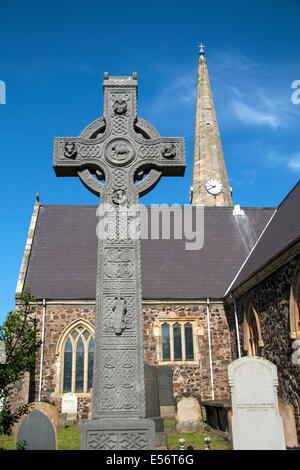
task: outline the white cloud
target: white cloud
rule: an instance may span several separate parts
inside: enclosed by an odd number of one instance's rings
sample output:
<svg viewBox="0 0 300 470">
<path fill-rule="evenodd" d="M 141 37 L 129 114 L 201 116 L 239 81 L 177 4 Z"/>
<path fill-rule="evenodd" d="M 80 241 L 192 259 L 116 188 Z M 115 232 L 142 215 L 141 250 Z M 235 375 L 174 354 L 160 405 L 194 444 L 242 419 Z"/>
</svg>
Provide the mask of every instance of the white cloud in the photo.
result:
<svg viewBox="0 0 300 470">
<path fill-rule="evenodd" d="M 194 103 L 196 95 L 196 79 L 190 74 L 184 74 L 176 77 L 169 85 L 162 89 L 158 96 L 151 102 L 150 107 L 152 112 L 159 113 L 166 111 L 178 105 L 183 103 L 188 104 Z"/>
<path fill-rule="evenodd" d="M 208 63 L 210 73 L 213 84 L 213 93 L 215 100 L 218 114 L 218 118 L 223 125 L 233 127 L 238 122 L 248 126 L 265 128 L 271 131 L 294 128 L 299 118 L 299 106 L 291 105 L 291 90 L 289 82 L 276 82 L 264 63 L 260 63 L 249 58 L 237 51 L 223 51 L 216 53 L 212 61 L 212 66 Z"/>
<path fill-rule="evenodd" d="M 249 106 L 241 101 L 232 100 L 232 105 L 235 113 L 239 120 L 240 120 L 246 124 L 254 125 L 259 127 L 264 126 L 268 126 L 275 130 L 282 125 L 280 119 L 275 114 L 269 113 L 265 110 L 259 110 Z"/>
<path fill-rule="evenodd" d="M 288 165 L 289 168 L 297 172 L 299 171 L 300 173 L 300 153 L 296 155 L 289 160 Z"/>
<path fill-rule="evenodd" d="M 285 166 L 289 168 L 291 170 L 295 172 L 300 172 L 300 152 L 298 153 L 293 154 L 289 155 L 279 155 L 278 152 L 274 151 L 267 151 L 266 154 L 268 163 L 273 167 Z"/>
<path fill-rule="evenodd" d="M 236 187 L 249 186 L 253 186 L 256 180 L 257 176 L 257 169 L 251 169 L 247 170 L 241 171 L 237 178 L 230 175 L 229 178 L 230 184 L 234 185 Z"/>
</svg>

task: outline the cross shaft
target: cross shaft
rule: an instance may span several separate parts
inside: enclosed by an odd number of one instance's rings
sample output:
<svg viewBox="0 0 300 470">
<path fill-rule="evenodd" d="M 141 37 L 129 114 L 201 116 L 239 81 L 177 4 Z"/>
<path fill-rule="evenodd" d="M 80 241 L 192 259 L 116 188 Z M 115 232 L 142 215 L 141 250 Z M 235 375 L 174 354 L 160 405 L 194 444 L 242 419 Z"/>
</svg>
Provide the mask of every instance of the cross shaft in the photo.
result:
<svg viewBox="0 0 300 470">
<path fill-rule="evenodd" d="M 154 127 L 137 116 L 137 84 L 136 73 L 131 77 L 110 77 L 104 74 L 104 116 L 87 126 L 79 137 L 69 137 L 55 138 L 53 165 L 57 176 L 78 176 L 84 185 L 101 199 L 100 209 L 102 226 L 109 226 L 112 219 L 117 220 L 114 236 L 100 236 L 98 242 L 97 285 L 95 327 L 95 341 L 92 416 L 92 421 L 82 427 L 82 449 L 129 449 L 131 444 L 136 449 L 150 449 L 154 446 L 153 421 L 145 419 L 144 359 L 140 251 L 139 237 L 117 237 L 121 230 L 129 234 L 130 217 L 122 218 L 120 214 L 138 204 L 139 197 L 150 191 L 163 176 L 183 176 L 185 168 L 185 144 L 183 138 L 161 137 Z"/>
</svg>

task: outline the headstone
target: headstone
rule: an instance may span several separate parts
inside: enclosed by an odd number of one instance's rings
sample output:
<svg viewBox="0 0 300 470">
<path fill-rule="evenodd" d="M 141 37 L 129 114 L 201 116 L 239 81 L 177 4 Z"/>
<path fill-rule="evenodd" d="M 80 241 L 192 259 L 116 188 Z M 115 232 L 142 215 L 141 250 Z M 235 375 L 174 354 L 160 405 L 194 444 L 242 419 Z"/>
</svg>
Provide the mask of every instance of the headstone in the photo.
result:
<svg viewBox="0 0 300 470">
<path fill-rule="evenodd" d="M 35 409 L 29 413 L 23 421 L 20 427 L 17 437 L 17 442 L 25 441 L 26 450 L 56 450 L 56 444 L 55 433 L 51 422 L 47 416 L 44 413 L 37 409 Z"/>
<path fill-rule="evenodd" d="M 193 397 L 182 397 L 177 403 L 177 421 L 176 428 L 177 432 L 197 432 L 203 430 L 203 424 L 200 405 L 197 399 Z"/>
<path fill-rule="evenodd" d="M 183 138 L 163 138 L 154 127 L 137 116 L 137 78 L 135 73 L 130 77 L 110 77 L 104 73 L 104 117 L 95 121 L 85 128 L 79 137 L 69 137 L 55 138 L 53 165 L 57 176 L 78 176 L 87 189 L 100 197 L 101 201 L 98 212 L 100 219 L 98 226 L 97 282 L 95 326 L 95 342 L 92 411 L 92 420 L 81 426 L 81 449 L 149 450 L 154 448 L 154 422 L 146 418 L 144 371 L 144 355 L 140 253 L 139 215 L 138 211 L 139 197 L 151 191 L 163 176 L 183 176 L 185 168 L 185 144 Z"/>
<path fill-rule="evenodd" d="M 277 398 L 277 390 L 278 382 L 276 366 L 270 362 L 260 357 L 251 357 L 247 356 L 233 361 L 228 367 L 228 371 L 229 385 L 231 389 L 232 415 L 231 422 L 233 450 L 285 450 L 285 443 L 283 425 L 282 420 L 279 414 Z"/>
<path fill-rule="evenodd" d="M 66 422 L 69 423 L 77 420 L 77 408 L 78 402 L 77 395 L 74 393 L 70 393 L 63 394 L 62 400 L 61 413 L 67 413 Z"/>
<path fill-rule="evenodd" d="M 59 423 L 59 411 L 53 406 L 44 402 L 36 402 L 30 404 L 30 411 L 27 415 L 23 415 L 14 427 L 14 439 L 15 447 L 18 441 L 26 441 L 25 450 L 57 450 L 57 431 Z"/>
<path fill-rule="evenodd" d="M 145 378 L 145 390 L 146 408 L 147 416 L 152 417 L 160 417 L 159 398 L 158 391 L 157 366 L 150 366 L 145 364 L 144 368 Z"/>
<path fill-rule="evenodd" d="M 60 413 L 59 416 L 58 429 L 64 429 L 66 427 L 67 421 L 67 413 Z"/>
<path fill-rule="evenodd" d="M 175 418 L 175 406 L 173 390 L 173 369 L 167 366 L 158 366 L 158 378 L 159 400 L 161 416 L 166 419 L 168 418 L 170 419 Z"/>
<path fill-rule="evenodd" d="M 161 417 L 159 404 L 158 381 L 157 366 L 150 366 L 145 364 L 144 368 L 145 378 L 145 389 L 146 411 L 146 416 L 154 421 L 155 427 L 155 440 L 156 448 L 167 448 L 167 439 L 166 435 L 164 431 L 164 422 L 162 417 Z"/>
<path fill-rule="evenodd" d="M 279 413 L 282 419 L 283 423 L 286 447 L 293 448 L 299 446 L 298 441 L 296 425 L 295 416 L 295 411 L 293 406 L 289 403 L 285 402 L 280 398 L 278 396 Z"/>
</svg>

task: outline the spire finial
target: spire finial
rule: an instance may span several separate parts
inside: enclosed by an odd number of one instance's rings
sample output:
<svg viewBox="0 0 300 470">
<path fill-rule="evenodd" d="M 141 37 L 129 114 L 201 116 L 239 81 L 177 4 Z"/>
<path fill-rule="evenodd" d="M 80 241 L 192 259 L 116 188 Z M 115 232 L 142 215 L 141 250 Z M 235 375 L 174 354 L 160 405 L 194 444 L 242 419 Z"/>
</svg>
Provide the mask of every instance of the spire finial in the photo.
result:
<svg viewBox="0 0 300 470">
<path fill-rule="evenodd" d="M 204 55 L 204 45 L 201 43 L 199 46 L 199 55 Z"/>
</svg>

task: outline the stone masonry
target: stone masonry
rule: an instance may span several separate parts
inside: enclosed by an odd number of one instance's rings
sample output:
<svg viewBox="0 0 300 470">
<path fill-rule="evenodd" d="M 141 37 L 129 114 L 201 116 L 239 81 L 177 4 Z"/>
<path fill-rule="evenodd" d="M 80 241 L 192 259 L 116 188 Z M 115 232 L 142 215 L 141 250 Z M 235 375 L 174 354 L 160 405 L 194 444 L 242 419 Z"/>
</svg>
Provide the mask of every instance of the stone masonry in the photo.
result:
<svg viewBox="0 0 300 470">
<path fill-rule="evenodd" d="M 145 363 L 149 365 L 164 365 L 157 358 L 157 339 L 154 326 L 156 320 L 171 318 L 181 320 L 188 318 L 198 320 L 196 339 L 198 351 L 198 355 L 195 362 L 167 364 L 173 368 L 173 388 L 176 402 L 183 396 L 194 396 L 200 401 L 211 400 L 210 372 L 208 346 L 206 304 L 203 300 L 202 302 L 174 303 L 143 302 L 143 320 L 145 352 Z M 63 333 L 68 326 L 77 320 L 81 319 L 94 325 L 95 303 L 78 303 L 50 303 L 46 305 L 43 375 L 41 399 L 57 407 L 61 411 L 62 394 L 61 389 L 61 370 L 63 358 L 58 349 Z M 227 366 L 231 361 L 230 336 L 222 302 L 210 303 L 210 314 L 211 336 L 215 399 L 229 399 L 229 392 L 227 378 Z M 20 404 L 21 396 L 24 397 L 24 385 L 30 393 L 31 401 L 37 401 L 39 392 L 39 354 L 38 354 L 35 374 L 30 384 L 30 392 L 28 377 L 26 384 L 20 384 L 15 388 L 13 400 Z M 90 394 L 82 394 L 78 395 L 78 419 L 87 419 L 90 412 L 91 401 Z M 38 304 L 37 311 L 40 322 L 40 330 L 42 323 L 42 305 Z"/>
<path fill-rule="evenodd" d="M 293 340 L 289 337 L 289 312 L 290 294 L 292 281 L 296 268 L 300 261 L 300 255 L 286 263 L 236 300 L 240 339 L 241 351 L 242 355 L 247 354 L 243 349 L 244 333 L 243 328 L 244 314 L 247 302 L 250 300 L 258 315 L 264 347 L 262 353 L 263 357 L 277 366 L 279 384 L 278 387 L 278 396 L 285 402 L 293 405 L 298 435 L 300 439 L 300 374 L 299 365 L 293 364 L 292 359 L 293 350 L 292 347 Z M 233 309 L 233 304 L 226 307 L 226 314 L 230 330 L 233 359 L 238 358 L 237 349 L 236 332 Z"/>
</svg>

